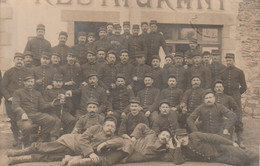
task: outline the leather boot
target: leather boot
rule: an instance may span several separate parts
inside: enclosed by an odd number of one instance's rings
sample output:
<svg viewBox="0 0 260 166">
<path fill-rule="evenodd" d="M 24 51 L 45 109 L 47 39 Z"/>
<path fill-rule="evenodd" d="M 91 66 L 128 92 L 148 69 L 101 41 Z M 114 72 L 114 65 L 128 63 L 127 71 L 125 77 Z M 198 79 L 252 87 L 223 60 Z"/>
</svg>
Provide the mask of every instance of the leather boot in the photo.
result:
<svg viewBox="0 0 260 166">
<path fill-rule="evenodd" d="M 29 146 L 28 148 L 22 149 L 17 149 L 19 150 L 13 149 L 9 149 L 6 154 L 7 154 L 8 157 L 17 156 L 26 155 L 31 154 L 31 149 Z"/>
<path fill-rule="evenodd" d="M 9 157 L 9 161 L 8 165 L 10 166 L 11 165 L 20 164 L 18 163 L 32 162 L 32 160 L 31 155 L 26 155 L 28 156 L 23 156 L 13 157 Z"/>
</svg>

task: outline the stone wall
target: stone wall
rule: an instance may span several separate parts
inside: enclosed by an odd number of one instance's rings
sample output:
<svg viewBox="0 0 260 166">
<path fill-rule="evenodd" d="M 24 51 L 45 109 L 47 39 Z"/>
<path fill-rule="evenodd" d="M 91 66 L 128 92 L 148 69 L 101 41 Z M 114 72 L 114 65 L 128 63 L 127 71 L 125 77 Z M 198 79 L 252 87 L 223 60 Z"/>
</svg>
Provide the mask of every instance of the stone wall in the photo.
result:
<svg viewBox="0 0 260 166">
<path fill-rule="evenodd" d="M 237 44 L 239 54 L 237 57 L 240 63 L 236 65 L 244 70 L 248 86 L 248 90 L 246 92 L 243 96 L 243 101 L 246 109 L 244 110 L 254 114 L 260 114 L 260 99 L 259 101 L 260 93 L 260 0 L 244 0 L 239 3 L 239 12 L 237 19 L 238 24 L 237 25 L 237 36 L 238 46 Z"/>
</svg>

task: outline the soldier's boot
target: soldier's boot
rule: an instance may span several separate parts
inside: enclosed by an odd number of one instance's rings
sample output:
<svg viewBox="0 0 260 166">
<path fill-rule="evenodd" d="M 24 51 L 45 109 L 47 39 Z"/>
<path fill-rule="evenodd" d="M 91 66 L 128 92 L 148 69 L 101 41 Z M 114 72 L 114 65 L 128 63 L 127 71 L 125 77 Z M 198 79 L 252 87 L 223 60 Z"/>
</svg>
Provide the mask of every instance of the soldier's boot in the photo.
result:
<svg viewBox="0 0 260 166">
<path fill-rule="evenodd" d="M 16 156 L 27 155 L 32 153 L 32 151 L 30 147 L 23 149 L 17 149 L 19 150 L 13 149 L 11 149 L 6 152 L 6 155 L 9 157 Z"/>
<path fill-rule="evenodd" d="M 32 158 L 31 155 L 26 155 L 28 156 L 23 156 L 13 157 L 9 157 L 9 163 L 8 164 L 9 166 L 21 163 L 32 162 Z"/>
</svg>

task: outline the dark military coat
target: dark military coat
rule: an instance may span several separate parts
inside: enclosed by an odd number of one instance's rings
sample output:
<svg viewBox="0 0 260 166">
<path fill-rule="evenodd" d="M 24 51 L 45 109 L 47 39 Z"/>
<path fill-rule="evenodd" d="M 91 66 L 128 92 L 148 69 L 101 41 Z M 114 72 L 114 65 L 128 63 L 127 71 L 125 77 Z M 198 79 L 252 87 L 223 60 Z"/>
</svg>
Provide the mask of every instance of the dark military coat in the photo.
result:
<svg viewBox="0 0 260 166">
<path fill-rule="evenodd" d="M 59 44 L 55 46 L 50 50 L 54 53 L 58 53 L 60 56 L 60 60 L 61 58 L 60 64 L 63 65 L 67 64 L 67 56 L 68 52 L 72 49 L 70 47 L 66 45 Z"/>
</svg>

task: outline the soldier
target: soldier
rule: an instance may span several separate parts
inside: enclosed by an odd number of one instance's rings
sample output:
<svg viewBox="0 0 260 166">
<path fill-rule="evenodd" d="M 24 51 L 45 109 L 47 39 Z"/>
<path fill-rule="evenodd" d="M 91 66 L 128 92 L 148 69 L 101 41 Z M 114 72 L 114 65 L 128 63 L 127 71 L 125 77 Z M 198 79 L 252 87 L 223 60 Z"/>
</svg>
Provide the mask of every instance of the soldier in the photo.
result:
<svg viewBox="0 0 260 166">
<path fill-rule="evenodd" d="M 70 133 L 75 134 L 83 134 L 86 130 L 92 126 L 97 125 L 103 125 L 104 121 L 104 116 L 100 115 L 98 112 L 99 107 L 99 103 L 94 99 L 89 99 L 86 104 L 87 104 L 86 108 L 87 114 L 84 115 L 80 117 L 75 126 L 72 132 Z"/>
<path fill-rule="evenodd" d="M 178 113 L 177 115 L 176 111 L 172 111 L 170 108 L 170 102 L 166 99 L 162 99 L 164 100 L 160 100 L 159 109 L 160 112 L 157 119 L 155 121 L 152 127 L 152 128 L 155 132 L 159 133 L 161 130 L 166 128 L 170 130 L 172 136 L 175 132 L 175 130 L 179 128 L 178 119 Z"/>
<path fill-rule="evenodd" d="M 142 33 L 140 34 L 140 38 L 141 36 L 145 41 L 147 46 L 148 42 L 148 33 L 149 35 L 148 30 L 148 22 L 141 22 L 141 27 Z"/>
<path fill-rule="evenodd" d="M 132 36 L 130 33 L 130 26 L 131 28 L 130 23 L 129 21 L 124 21 L 123 24 L 123 34 L 122 35 L 128 42 L 129 40 Z"/>
<path fill-rule="evenodd" d="M 67 32 L 61 31 L 59 34 L 58 41 L 59 39 L 59 41 L 58 45 L 57 45 L 52 48 L 52 52 L 54 52 L 58 54 L 59 56 L 60 54 L 60 60 L 61 58 L 60 62 L 61 60 L 60 64 L 63 65 L 67 64 L 67 55 L 70 51 L 70 47 L 66 45 L 66 42 L 68 38 L 68 36 Z"/>
<path fill-rule="evenodd" d="M 139 29 L 139 25 L 135 24 L 134 24 L 132 28 L 132 31 L 133 35 L 129 38 L 128 43 L 129 56 L 129 61 L 131 64 L 135 64 L 136 62 L 135 63 L 135 58 L 136 52 L 140 51 L 144 51 L 145 55 L 147 55 L 147 46 L 144 39 L 140 36 L 138 36 L 140 28 Z"/>
<path fill-rule="evenodd" d="M 157 119 L 158 115 L 157 109 L 158 107 L 158 101 L 160 93 L 160 90 L 154 87 L 153 86 L 153 79 L 151 74 L 149 73 L 148 73 L 144 76 L 144 80 L 145 88 L 137 93 L 137 97 L 141 98 L 140 99 L 140 104 L 142 107 L 146 117 L 149 119 L 150 126 L 152 126 L 155 120 Z"/>
<path fill-rule="evenodd" d="M 223 81 L 224 89 L 224 93 L 233 97 L 233 98 L 236 102 L 241 110 L 242 110 L 241 101 L 241 96 L 247 89 L 247 84 L 246 84 L 244 72 L 240 69 L 236 67 L 235 68 L 234 62 L 235 64 L 235 55 L 232 53 L 227 53 L 225 58 L 226 60 L 227 68 L 221 72 L 221 80 Z"/>
<path fill-rule="evenodd" d="M 222 72 L 226 67 L 225 65 L 221 64 L 221 59 L 219 50 L 212 50 L 211 54 L 212 56 L 212 62 L 210 66 L 212 78 L 211 81 L 212 79 L 212 84 L 217 80 L 221 79 L 220 78 L 221 71 Z"/>
<path fill-rule="evenodd" d="M 108 38 L 113 35 L 114 26 L 113 23 L 109 22 L 109 24 L 108 22 L 106 27 L 107 35 Z"/>
<path fill-rule="evenodd" d="M 133 93 L 132 89 L 127 88 L 125 84 L 126 84 L 126 80 L 125 76 L 121 74 L 117 74 L 115 83 L 116 87 L 111 90 L 111 93 L 109 97 L 109 108 L 107 113 L 108 115 L 112 115 L 117 118 L 117 121 L 120 122 L 122 121 L 120 120 L 126 117 L 126 115 L 124 111 L 125 109 L 129 104 L 130 99 L 134 97 L 134 93 Z M 118 123 L 118 128 L 120 124 L 121 123 Z"/>
<path fill-rule="evenodd" d="M 59 69 L 61 65 L 61 57 L 58 53 L 54 52 L 52 52 L 51 55 L 51 65 L 54 69 L 59 70 Z"/>
<path fill-rule="evenodd" d="M 175 86 L 179 83 L 176 82 L 178 82 L 176 77 L 174 76 L 176 75 L 169 75 L 168 78 L 168 88 L 162 90 L 160 94 L 160 100 L 167 99 L 169 102 L 170 106 L 170 110 L 173 111 L 180 111 L 180 104 L 182 99 L 183 93 L 183 91 Z"/>
<path fill-rule="evenodd" d="M 77 119 L 82 116 L 86 114 L 85 108 L 87 107 L 87 103 L 88 103 L 90 99 L 92 99 L 96 100 L 99 104 L 99 108 L 98 113 L 103 114 L 105 114 L 106 109 L 107 105 L 107 95 L 104 88 L 100 87 L 98 83 L 98 75 L 95 71 L 91 71 L 87 77 L 87 84 L 85 85 L 81 84 L 79 88 L 71 91 L 66 92 L 69 97 L 80 96 L 80 108 L 76 111 L 76 115 Z"/>
<path fill-rule="evenodd" d="M 95 33 L 91 32 L 89 32 L 87 37 L 87 41 L 86 46 L 87 51 L 90 50 L 94 50 L 94 43 L 96 39 L 95 37 Z"/>
<path fill-rule="evenodd" d="M 223 163 L 233 165 L 237 165 L 242 166 L 249 165 L 252 163 L 259 163 L 259 156 L 255 153 L 247 150 L 243 150 L 239 148 L 237 144 L 228 139 L 226 139 L 218 135 L 208 133 L 194 132 L 188 135 L 185 129 L 179 129 L 176 131 L 175 140 L 177 145 L 175 151 L 174 156 L 175 160 L 175 164 L 180 164 L 184 163 L 186 159 L 193 161 L 202 161 L 212 163 L 210 162 L 217 163 Z"/>
<path fill-rule="evenodd" d="M 86 56 L 87 50 L 85 45 L 86 43 L 86 32 L 79 32 L 78 35 L 78 44 L 77 44 L 71 48 L 75 51 L 75 55 L 76 53 L 78 57 L 78 62 L 80 65 L 85 64 L 87 60 L 86 61 Z"/>
<path fill-rule="evenodd" d="M 110 50 L 111 51 L 108 51 L 106 59 L 107 61 L 107 63 L 106 63 L 100 67 L 100 70 L 98 72 L 99 79 L 100 81 L 100 85 L 105 89 L 107 94 L 109 94 L 112 88 L 115 88 L 116 74 L 117 74 L 116 71 L 115 63 L 116 61 L 116 53 L 114 51 Z"/>
<path fill-rule="evenodd" d="M 190 38 L 189 41 L 189 50 L 185 52 L 185 57 L 189 57 L 196 53 L 196 54 L 199 53 L 200 53 L 200 47 L 199 47 L 197 39 L 193 38 Z"/>
<path fill-rule="evenodd" d="M 191 82 L 192 88 L 185 91 L 181 102 L 180 107 L 182 110 L 180 114 L 179 121 L 180 124 L 182 128 L 186 128 L 187 127 L 186 122 L 187 117 L 200 105 L 202 104 L 204 90 L 200 87 L 201 82 L 200 77 L 201 76 L 195 75 L 191 78 Z"/>
<path fill-rule="evenodd" d="M 185 62 L 184 68 L 187 69 L 191 68 L 193 64 L 193 58 L 192 54 L 187 54 L 186 56 L 185 54 L 184 60 L 184 64 Z"/>
<path fill-rule="evenodd" d="M 19 89 L 14 92 L 12 104 L 12 108 L 16 114 L 16 118 L 18 127 L 21 131 L 23 136 L 21 140 L 23 141 L 25 145 L 28 145 L 30 136 L 33 131 L 33 127 L 32 124 L 36 124 L 41 127 L 40 140 L 45 141 L 49 140 L 49 136 L 50 137 L 52 141 L 56 135 L 57 132 L 59 132 L 59 129 L 55 127 L 56 123 L 56 119 L 51 116 L 45 113 L 42 113 L 41 110 L 47 109 L 55 107 L 54 102 L 45 102 L 40 92 L 39 92 L 33 88 L 35 81 L 34 77 L 33 75 L 29 75 L 24 78 L 24 88 Z"/>
<path fill-rule="evenodd" d="M 151 67 L 145 64 L 145 53 L 143 52 L 138 52 L 136 55 L 136 60 L 137 64 L 134 69 L 133 80 L 132 85 L 135 95 L 137 95 L 137 93 L 145 87 L 143 80 L 144 80 L 144 75 L 151 72 Z"/>
<path fill-rule="evenodd" d="M 204 51 L 202 55 L 202 64 L 207 67 L 210 68 L 211 55 L 210 52 L 206 51 Z"/>
<path fill-rule="evenodd" d="M 34 68 L 33 72 L 35 77 L 35 89 L 43 93 L 48 85 L 51 85 L 52 80 L 54 75 L 57 71 L 57 70 L 50 66 L 50 59 L 51 53 L 49 52 L 42 52 L 41 59 L 40 58 L 41 64 L 41 65 Z"/>
<path fill-rule="evenodd" d="M 33 63 L 33 57 L 32 52 L 28 51 L 27 50 L 24 54 L 24 67 L 25 67 L 30 70 L 32 71 L 35 66 L 31 63 Z"/>
<path fill-rule="evenodd" d="M 233 126 L 236 120 L 236 116 L 232 111 L 228 109 L 224 106 L 220 104 L 216 104 L 215 102 L 215 98 L 214 93 L 210 90 L 206 90 L 204 94 L 203 95 L 203 100 L 204 100 L 203 104 L 196 108 L 190 115 L 187 119 L 187 124 L 191 132 L 202 131 L 200 132 L 211 133 L 221 135 L 227 137 L 229 137 L 230 133 L 229 132 L 230 127 Z M 199 117 L 199 118 L 200 123 L 198 128 L 195 124 L 195 120 Z M 228 119 L 224 121 L 224 117 Z"/>
<path fill-rule="evenodd" d="M 150 25 L 151 32 L 149 33 L 148 38 L 148 54 L 147 56 L 146 63 L 150 65 L 151 63 L 152 54 L 153 55 L 159 55 L 159 52 L 160 46 L 162 47 L 166 55 L 169 55 L 169 52 L 164 38 L 162 34 L 158 32 L 157 21 L 155 20 L 151 20 Z"/>
<path fill-rule="evenodd" d="M 23 67 L 24 62 L 24 58 L 23 54 L 19 53 L 15 53 L 13 61 L 14 63 L 14 67 L 11 68 L 6 71 L 3 76 L 3 80 L 1 88 L 2 93 L 5 99 L 5 106 L 7 115 L 10 119 L 11 125 L 11 130 L 13 133 L 15 143 L 14 141 L 13 145 L 15 146 L 17 145 L 18 137 L 18 129 L 16 121 L 16 115 L 14 111 L 11 106 L 12 106 L 13 96 L 14 91 L 20 88 L 24 87 L 23 80 L 29 73 L 33 73 L 28 69 Z"/>
<path fill-rule="evenodd" d="M 43 97 L 45 101 L 50 102 L 51 102 L 57 99 L 58 100 L 65 100 L 66 103 L 62 105 L 54 106 L 56 107 L 46 110 L 45 110 L 48 114 L 55 118 L 56 122 L 55 128 L 56 127 L 57 127 L 57 131 L 62 130 L 58 133 L 56 133 L 55 139 L 59 138 L 63 133 L 70 133 L 72 130 L 76 122 L 76 119 L 70 114 L 72 106 L 71 105 L 73 104 L 68 101 L 69 100 L 66 101 L 65 97 L 66 91 L 62 88 L 63 84 L 63 75 L 59 74 L 55 74 L 53 78 L 52 84 L 52 88 L 45 91 Z"/>
<path fill-rule="evenodd" d="M 147 125 L 149 125 L 148 119 L 145 116 L 143 112 L 139 112 L 143 109 L 142 108 L 140 105 L 140 99 L 138 98 L 132 98 L 130 101 L 129 110 L 131 111 L 127 113 L 126 117 L 122 119 L 118 133 L 118 135 L 124 137 L 122 138 L 131 139 L 130 136 L 130 135 L 134 130 L 137 125 L 141 123 L 143 123 Z"/>
<path fill-rule="evenodd" d="M 223 81 L 221 80 L 216 80 L 213 87 L 214 87 L 215 96 L 216 98 L 216 102 L 217 104 L 221 104 L 228 108 L 228 109 L 233 111 L 236 115 L 237 119 L 236 120 L 235 127 L 235 131 L 237 135 L 238 143 L 241 148 L 245 148 L 245 147 L 242 142 L 241 135 L 241 134 L 243 130 L 242 116 L 242 112 L 235 101 L 234 100 L 231 96 L 226 95 L 223 93 L 224 91 Z M 232 137 L 233 131 L 233 126 L 230 130 L 231 134 L 231 138 Z"/>
<path fill-rule="evenodd" d="M 166 72 L 172 65 L 173 67 L 174 62 L 173 57 L 170 55 L 166 56 L 165 57 L 165 63 L 163 67 L 164 70 L 165 68 Z"/>
<path fill-rule="evenodd" d="M 160 67 L 160 64 L 161 60 L 159 56 L 155 55 L 153 55 L 151 60 L 153 61 L 151 61 L 152 67 L 151 74 L 153 78 L 154 81 L 153 84 L 154 87 L 159 89 L 161 90 L 167 87 L 167 74 L 165 70 Z"/>
<path fill-rule="evenodd" d="M 38 66 L 42 63 L 40 63 L 40 57 L 41 59 L 42 52 L 50 52 L 51 50 L 51 45 L 49 41 L 44 38 L 45 32 L 45 25 L 41 24 L 38 24 L 36 30 L 36 32 L 37 36 L 27 42 L 24 52 L 27 51 L 31 51 L 33 55 L 33 65 Z"/>
<path fill-rule="evenodd" d="M 91 127 L 86 131 L 82 134 L 68 134 L 64 135 L 57 140 L 53 142 L 43 143 L 34 143 L 29 147 L 24 149 L 18 150 L 8 150 L 9 164 L 16 164 L 24 162 L 45 161 L 58 161 L 62 159 L 65 155 L 82 155 L 83 159 L 78 157 L 74 160 L 64 161 L 64 165 L 68 164 L 70 166 L 99 164 L 103 166 L 108 165 L 113 165 L 123 159 L 127 155 L 129 150 L 124 147 L 124 139 L 117 137 L 116 138 L 114 134 L 116 127 L 116 119 L 112 117 L 107 117 L 104 122 L 103 126 L 97 125 Z M 22 156 L 26 154 L 28 156 Z M 11 157 L 15 155 L 17 157 Z M 96 154 L 100 154 L 99 156 Z"/>
<path fill-rule="evenodd" d="M 101 48 L 103 48 L 105 52 L 109 49 L 108 48 L 107 33 L 105 27 L 104 28 L 103 26 L 99 28 L 99 40 L 95 41 L 94 44 L 93 48 L 96 52 L 97 51 Z"/>
<path fill-rule="evenodd" d="M 189 68 L 185 74 L 185 76 L 188 87 L 190 87 L 191 84 L 189 84 L 190 79 L 192 76 L 193 75 L 200 75 L 201 83 L 201 88 L 206 89 L 212 88 L 211 87 L 211 72 L 209 68 L 202 65 L 201 60 L 202 62 L 202 58 L 200 53 L 194 53 L 193 56 L 193 60 L 194 64 Z"/>
<path fill-rule="evenodd" d="M 127 49 L 124 49 L 120 51 L 120 63 L 116 64 L 117 73 L 120 73 L 125 76 L 126 80 L 126 86 L 128 86 L 128 88 L 132 88 L 129 86 L 131 86 L 133 75 L 134 70 L 134 66 L 130 63 L 129 62 L 129 54 Z"/>
<path fill-rule="evenodd" d="M 97 49 L 97 61 L 98 65 L 102 66 L 105 62 L 106 63 L 105 57 L 106 59 L 106 53 L 105 49 L 100 47 L 100 48 Z"/>
<path fill-rule="evenodd" d="M 183 90 L 184 91 L 185 91 L 187 86 L 186 79 L 184 78 L 186 70 L 183 66 L 183 54 L 179 52 L 176 52 L 174 56 L 174 60 L 175 64 L 171 66 L 167 69 L 167 73 L 168 77 L 170 75 L 175 75 L 175 76 L 177 80 L 177 87 Z"/>
<path fill-rule="evenodd" d="M 81 70 L 83 75 L 83 79 L 84 81 L 88 79 L 87 78 L 90 72 L 94 72 L 92 71 L 98 72 L 100 67 L 98 63 L 97 64 L 97 60 L 96 53 L 94 51 L 90 50 L 88 50 L 86 56 L 87 62 L 81 66 Z"/>
</svg>

